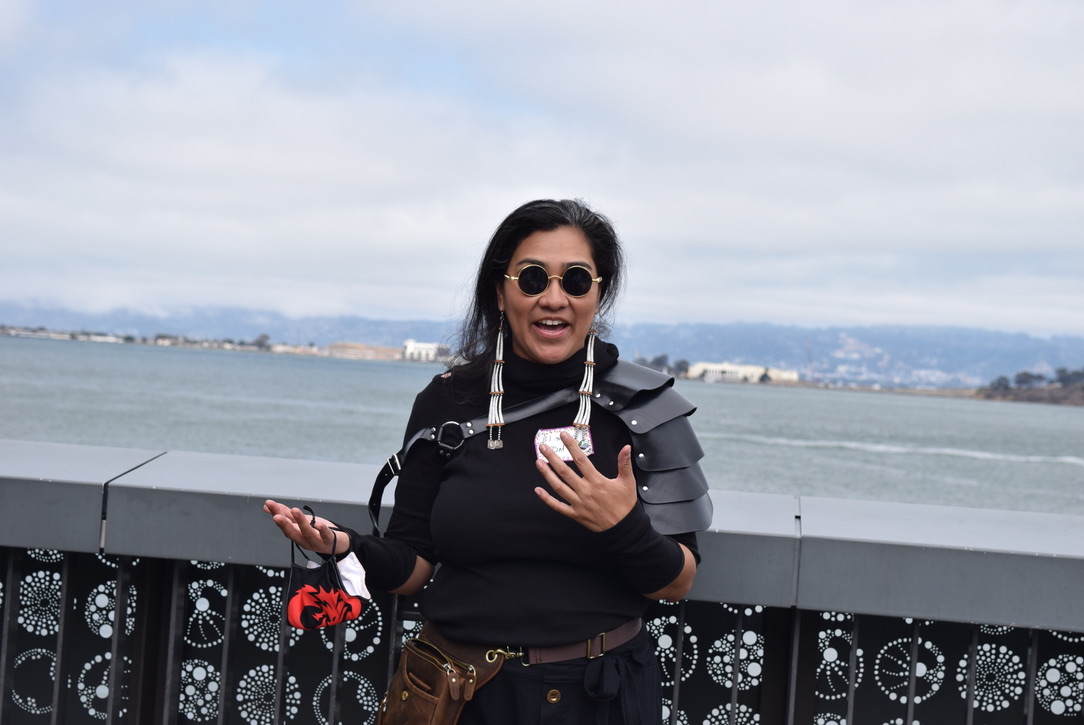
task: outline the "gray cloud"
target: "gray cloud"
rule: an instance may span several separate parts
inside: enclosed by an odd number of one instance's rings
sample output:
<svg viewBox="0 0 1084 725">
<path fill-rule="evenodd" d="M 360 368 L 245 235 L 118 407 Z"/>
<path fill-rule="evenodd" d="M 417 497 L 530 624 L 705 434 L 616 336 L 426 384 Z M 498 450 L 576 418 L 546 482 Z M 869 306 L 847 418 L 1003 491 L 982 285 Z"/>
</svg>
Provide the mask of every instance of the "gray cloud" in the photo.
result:
<svg viewBox="0 0 1084 725">
<path fill-rule="evenodd" d="M 632 269 L 622 320 L 759 320 L 804 324 L 893 323 L 958 324 L 1050 334 L 1084 334 L 1084 217 L 1081 137 L 1084 7 L 1066 2 L 837 3 L 797 3 L 557 4 L 518 9 L 488 2 L 404 4 L 376 13 L 360 3 L 343 16 L 306 18 L 295 34 L 282 31 L 290 22 L 243 1 L 214 11 L 177 4 L 154 11 L 137 4 L 68 21 L 11 10 L 0 13 L 0 77 L 6 113 L 0 121 L 0 234 L 6 262 L 0 269 L 0 296 L 99 309 L 224 304 L 274 308 L 290 313 L 443 318 L 464 302 L 474 261 L 499 218 L 527 198 L 582 195 L 615 220 L 629 248 Z M 58 51 L 39 62 L 38 47 Z"/>
</svg>

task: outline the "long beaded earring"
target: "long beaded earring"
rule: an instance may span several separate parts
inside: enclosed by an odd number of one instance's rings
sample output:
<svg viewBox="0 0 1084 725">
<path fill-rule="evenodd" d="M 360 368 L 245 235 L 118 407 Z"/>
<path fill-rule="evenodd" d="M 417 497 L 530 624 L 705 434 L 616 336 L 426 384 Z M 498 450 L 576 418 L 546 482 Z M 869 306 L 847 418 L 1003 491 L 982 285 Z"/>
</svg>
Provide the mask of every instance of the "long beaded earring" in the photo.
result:
<svg viewBox="0 0 1084 725">
<path fill-rule="evenodd" d="M 573 423 L 574 427 L 574 436 L 578 444 L 582 445 L 589 435 L 591 412 L 591 399 L 593 395 L 594 370 L 595 366 L 594 352 L 597 330 L 593 324 L 586 341 L 586 353 L 584 374 L 579 391 L 579 409 Z"/>
<path fill-rule="evenodd" d="M 504 425 L 503 412 L 503 396 L 504 332 L 503 328 L 505 316 L 502 309 L 500 316 L 496 338 L 495 357 L 492 367 L 490 398 L 487 427 L 488 433 L 488 439 L 487 446 L 489 450 L 498 450 L 503 448 L 503 441 L 501 437 L 501 429 Z"/>
</svg>

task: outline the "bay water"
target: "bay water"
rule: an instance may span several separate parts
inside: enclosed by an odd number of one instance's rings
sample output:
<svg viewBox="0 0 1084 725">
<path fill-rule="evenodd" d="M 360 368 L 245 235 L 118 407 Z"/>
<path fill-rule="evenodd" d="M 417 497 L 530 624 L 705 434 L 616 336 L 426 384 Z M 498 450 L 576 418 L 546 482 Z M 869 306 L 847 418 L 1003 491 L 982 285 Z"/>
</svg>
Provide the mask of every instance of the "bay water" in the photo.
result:
<svg viewBox="0 0 1084 725">
<path fill-rule="evenodd" d="M 293 355 L 0 337 L 0 438 L 161 450 L 206 452 L 378 464 L 399 448 L 414 396 L 442 367 L 427 363 L 362 361 Z M 675 387 L 699 408 L 692 420 L 706 454 L 702 466 L 713 489 L 905 502 L 1084 515 L 1084 408 L 895 393 L 764 385 L 716 384 L 679 380 Z"/>
</svg>

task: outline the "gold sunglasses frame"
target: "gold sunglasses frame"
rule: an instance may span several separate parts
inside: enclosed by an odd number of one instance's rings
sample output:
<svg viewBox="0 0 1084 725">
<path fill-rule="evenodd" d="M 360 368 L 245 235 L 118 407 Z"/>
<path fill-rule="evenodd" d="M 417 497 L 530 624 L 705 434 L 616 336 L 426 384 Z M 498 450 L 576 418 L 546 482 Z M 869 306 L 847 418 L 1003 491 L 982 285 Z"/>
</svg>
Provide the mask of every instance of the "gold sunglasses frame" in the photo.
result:
<svg viewBox="0 0 1084 725">
<path fill-rule="evenodd" d="M 590 281 L 593 283 L 601 284 L 603 277 L 590 277 L 591 271 L 586 267 L 582 265 L 570 265 L 561 275 L 551 275 L 545 267 L 539 264 L 527 264 L 519 270 L 519 275 L 513 276 L 506 273 L 504 277 L 508 280 L 517 282 L 517 287 L 521 293 L 528 297 L 536 297 L 542 295 L 549 289 L 550 281 L 554 279 L 561 279 L 560 288 L 565 295 L 578 299 L 583 297 L 590 293 L 590 287 L 583 294 L 575 295 L 568 291 L 564 285 L 564 277 L 571 269 L 583 269 L 588 273 Z M 545 287 L 539 292 L 535 294 L 528 294 L 518 282 L 524 270 L 530 269 L 531 267 L 541 269 L 547 276 L 547 282 Z"/>
</svg>

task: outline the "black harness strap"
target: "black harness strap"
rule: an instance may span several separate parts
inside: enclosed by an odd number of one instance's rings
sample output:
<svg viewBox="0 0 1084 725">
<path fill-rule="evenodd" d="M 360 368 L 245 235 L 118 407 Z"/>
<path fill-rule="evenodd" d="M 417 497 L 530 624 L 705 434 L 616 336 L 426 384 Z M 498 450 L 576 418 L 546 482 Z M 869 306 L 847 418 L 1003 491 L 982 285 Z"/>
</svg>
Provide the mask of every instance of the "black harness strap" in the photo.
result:
<svg viewBox="0 0 1084 725">
<path fill-rule="evenodd" d="M 427 440 L 435 442 L 449 459 L 463 444 L 466 440 L 486 430 L 488 418 L 480 417 L 463 423 L 449 421 L 437 426 L 423 428 L 410 437 L 399 451 L 389 458 L 378 473 L 373 485 L 368 507 L 374 536 L 380 537 L 379 517 L 384 491 L 391 480 L 398 476 L 409 453 L 418 441 Z M 537 398 L 506 409 L 503 415 L 505 425 L 576 401 L 579 394 L 575 388 L 564 388 L 548 395 Z"/>
</svg>

